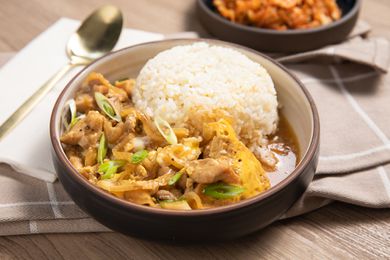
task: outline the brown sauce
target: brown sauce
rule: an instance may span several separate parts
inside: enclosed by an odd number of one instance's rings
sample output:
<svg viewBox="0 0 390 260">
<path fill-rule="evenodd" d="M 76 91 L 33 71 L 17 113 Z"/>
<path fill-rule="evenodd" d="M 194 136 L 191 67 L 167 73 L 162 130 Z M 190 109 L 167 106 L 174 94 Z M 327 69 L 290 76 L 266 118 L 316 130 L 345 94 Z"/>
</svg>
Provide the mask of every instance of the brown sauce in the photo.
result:
<svg viewBox="0 0 390 260">
<path fill-rule="evenodd" d="M 287 120 L 283 115 L 280 115 L 280 118 L 277 130 L 275 134 L 269 137 L 270 141 L 268 146 L 274 153 L 278 160 L 278 162 L 275 169 L 267 168 L 264 164 L 264 169 L 265 169 L 270 180 L 272 187 L 284 179 L 294 170 L 300 159 L 299 156 L 300 152 L 297 138 L 291 126 Z"/>
</svg>

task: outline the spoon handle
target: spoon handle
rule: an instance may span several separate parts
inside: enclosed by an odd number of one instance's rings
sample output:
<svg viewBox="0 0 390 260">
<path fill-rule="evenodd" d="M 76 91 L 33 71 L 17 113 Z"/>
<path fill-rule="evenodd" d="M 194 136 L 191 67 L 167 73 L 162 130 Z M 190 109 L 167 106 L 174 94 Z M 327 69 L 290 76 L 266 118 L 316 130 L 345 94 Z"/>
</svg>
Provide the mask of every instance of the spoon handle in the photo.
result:
<svg viewBox="0 0 390 260">
<path fill-rule="evenodd" d="M 72 67 L 77 65 L 69 63 L 64 66 L 45 83 L 31 96 L 0 126 L 0 141 L 19 123 L 20 123 L 25 116 L 35 107 L 38 103 L 55 85 Z"/>
</svg>

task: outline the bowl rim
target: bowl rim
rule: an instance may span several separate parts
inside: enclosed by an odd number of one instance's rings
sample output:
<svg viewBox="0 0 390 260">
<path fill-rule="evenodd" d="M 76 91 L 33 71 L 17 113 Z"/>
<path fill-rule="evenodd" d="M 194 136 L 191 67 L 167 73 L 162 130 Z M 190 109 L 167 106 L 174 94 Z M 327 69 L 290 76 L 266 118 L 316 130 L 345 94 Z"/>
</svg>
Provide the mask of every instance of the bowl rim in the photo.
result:
<svg viewBox="0 0 390 260">
<path fill-rule="evenodd" d="M 205 12 L 214 19 L 222 23 L 227 26 L 233 27 L 236 29 L 246 31 L 250 33 L 254 33 L 274 35 L 295 35 L 299 34 L 304 35 L 308 34 L 317 33 L 324 31 L 330 30 L 341 25 L 351 19 L 360 9 L 361 4 L 362 0 L 356 0 L 352 8 L 348 13 L 344 15 L 338 20 L 330 23 L 326 25 L 308 29 L 291 29 L 282 31 L 251 26 L 245 25 L 240 24 L 232 22 L 213 11 L 205 4 L 205 0 L 197 0 L 198 6 Z"/>
<path fill-rule="evenodd" d="M 295 76 L 285 67 L 275 60 L 259 52 L 247 47 L 232 43 L 219 40 L 199 38 L 193 39 L 169 39 L 142 43 L 123 48 L 105 55 L 95 60 L 78 72 L 66 85 L 57 98 L 50 117 L 50 138 L 53 149 L 57 158 L 66 169 L 66 174 L 96 196 L 101 197 L 110 202 L 126 209 L 130 211 L 134 211 L 145 214 L 154 214 L 168 216 L 180 216 L 184 217 L 207 216 L 238 210 L 266 200 L 279 192 L 299 177 L 309 165 L 316 154 L 319 146 L 320 128 L 319 115 L 313 99 L 301 81 Z M 312 124 L 313 130 L 308 149 L 295 169 L 283 180 L 268 190 L 253 197 L 235 203 L 214 208 L 189 211 L 183 211 L 155 208 L 134 203 L 116 197 L 104 191 L 91 183 L 81 175 L 78 172 L 71 164 L 64 151 L 55 130 L 60 107 L 59 106 L 64 96 L 72 85 L 74 81 L 87 71 L 91 66 L 108 58 L 113 57 L 134 48 L 146 45 L 162 44 L 169 42 L 178 42 L 178 45 L 189 44 L 197 42 L 206 42 L 214 45 L 225 46 L 229 46 L 239 50 L 243 49 L 261 57 L 274 64 L 295 81 L 302 91 L 310 106 L 310 110 L 313 120 Z"/>
</svg>

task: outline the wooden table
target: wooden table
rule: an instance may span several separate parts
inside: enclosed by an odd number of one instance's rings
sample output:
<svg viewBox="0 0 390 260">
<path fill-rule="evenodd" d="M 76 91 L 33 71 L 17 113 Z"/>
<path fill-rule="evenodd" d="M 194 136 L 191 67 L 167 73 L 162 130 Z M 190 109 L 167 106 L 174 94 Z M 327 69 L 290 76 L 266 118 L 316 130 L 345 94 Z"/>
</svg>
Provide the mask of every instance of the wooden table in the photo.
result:
<svg viewBox="0 0 390 260">
<path fill-rule="evenodd" d="M 235 241 L 211 244 L 183 244 L 142 240 L 115 233 L 58 234 L 0 237 L 0 258 L 43 259 L 65 258 L 70 259 L 115 259 L 128 258 L 132 259 L 171 258 L 189 259 L 196 258 L 218 258 L 222 259 L 239 258 L 246 259 L 265 258 L 270 259 L 343 258 L 355 258 L 364 259 L 377 257 L 390 258 L 390 210 L 367 209 L 339 203 L 335 203 L 315 212 L 291 219 L 277 222 L 258 233 Z M 62 16 L 78 19 L 82 19 L 96 7 L 107 2 L 102 0 L 54 0 L 50 1 L 40 0 L 0 0 L 0 52 L 11 52 L 19 50 L 41 32 Z M 165 33 L 172 33 L 185 30 L 193 30 L 205 34 L 196 17 L 194 4 L 195 0 L 111 0 L 110 2 L 122 8 L 125 15 L 125 26 L 134 28 Z M 373 34 L 390 38 L 390 0 L 368 0 L 363 3 L 362 17 L 373 26 Z"/>
</svg>

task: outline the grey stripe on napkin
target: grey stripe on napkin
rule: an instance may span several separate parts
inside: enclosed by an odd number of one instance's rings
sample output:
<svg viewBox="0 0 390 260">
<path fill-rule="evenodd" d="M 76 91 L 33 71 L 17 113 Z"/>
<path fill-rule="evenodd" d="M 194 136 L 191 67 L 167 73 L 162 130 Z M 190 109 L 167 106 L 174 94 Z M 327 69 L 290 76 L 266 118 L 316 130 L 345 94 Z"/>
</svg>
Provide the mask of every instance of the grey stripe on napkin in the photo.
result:
<svg viewBox="0 0 390 260">
<path fill-rule="evenodd" d="M 321 123 L 321 138 L 320 159 L 317 174 L 305 193 L 283 217 L 292 217 L 318 208 L 336 200 L 372 208 L 390 208 L 390 102 L 390 75 L 384 73 L 389 69 L 389 45 L 387 40 L 375 38 L 363 38 L 359 35 L 366 35 L 369 29 L 366 23 L 360 21 L 348 41 L 343 43 L 307 53 L 300 54 L 279 59 L 304 83 L 316 102 L 319 111 Z M 69 232 L 93 232 L 110 231 L 78 208 L 66 193 L 59 182 L 48 183 L 17 173 L 5 164 L 0 164 L 0 235 Z M 11 55 L 0 55 L 0 64 Z"/>
</svg>

